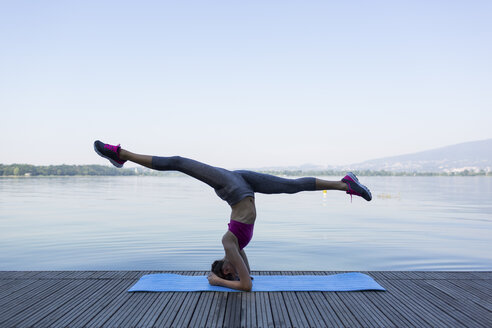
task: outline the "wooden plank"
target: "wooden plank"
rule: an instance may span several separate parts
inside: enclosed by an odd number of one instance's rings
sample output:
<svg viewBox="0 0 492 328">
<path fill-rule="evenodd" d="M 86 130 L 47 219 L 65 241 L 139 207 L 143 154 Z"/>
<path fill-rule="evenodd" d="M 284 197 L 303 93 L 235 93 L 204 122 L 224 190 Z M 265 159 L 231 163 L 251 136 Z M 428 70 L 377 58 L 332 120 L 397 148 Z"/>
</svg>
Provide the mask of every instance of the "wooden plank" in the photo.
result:
<svg viewBox="0 0 492 328">
<path fill-rule="evenodd" d="M 141 327 L 139 328 L 150 327 L 156 327 L 155 323 L 156 323 L 159 317 L 163 314 L 164 310 L 168 305 L 168 303 L 172 301 L 174 293 L 172 292 L 163 292 L 161 293 L 157 293 L 157 298 L 154 302 L 151 307 L 146 310 L 141 319 L 135 327 Z"/>
<path fill-rule="evenodd" d="M 136 302 L 135 306 L 130 309 L 126 312 L 124 312 L 120 315 L 115 314 L 112 318 L 113 322 L 117 322 L 117 326 L 124 327 L 133 327 L 137 326 L 139 322 L 143 319 L 148 309 L 152 307 L 155 301 L 158 299 L 159 293 L 151 292 L 144 292 L 140 298 L 140 299 L 136 298 L 131 302 Z M 118 320 L 114 321 L 113 317 L 118 317 Z M 108 325 L 107 323 L 104 324 Z"/>
<path fill-rule="evenodd" d="M 309 295 L 312 299 L 320 314 L 321 319 L 322 319 L 326 326 L 331 327 L 342 327 L 344 326 L 342 322 L 338 317 L 335 310 L 331 307 L 329 303 L 323 295 L 322 292 L 310 292 Z"/>
<path fill-rule="evenodd" d="M 190 320 L 189 327 L 205 327 L 210 311 L 213 299 L 213 292 L 201 292 L 198 299 L 197 306 L 194 311 Z"/>
<path fill-rule="evenodd" d="M 41 272 L 39 271 L 26 271 L 24 275 L 23 274 L 22 279 L 26 279 L 33 278 L 38 274 Z M 19 279 L 21 279 L 20 277 Z"/>
<path fill-rule="evenodd" d="M 454 319 L 453 326 L 481 327 L 481 324 L 478 323 L 473 319 L 467 316 L 460 311 L 458 311 L 440 298 L 433 295 L 431 291 L 438 291 L 437 289 L 423 281 L 409 281 L 408 286 L 412 288 L 415 293 L 418 293 L 421 303 L 425 300 L 427 304 L 431 304 L 442 311 L 441 317 L 443 313 L 450 317 Z"/>
<path fill-rule="evenodd" d="M 37 300 L 42 299 L 49 296 L 53 292 L 53 288 L 61 288 L 69 283 L 66 281 L 42 281 L 40 280 L 38 284 L 36 284 L 28 291 L 24 293 L 19 297 L 11 298 L 9 302 L 1 307 L 0 314 L 0 323 L 4 323 L 10 318 L 26 310 L 30 305 L 34 304 Z"/>
<path fill-rule="evenodd" d="M 197 295 L 196 305 L 193 311 L 188 312 L 189 317 L 188 321 L 187 326 L 192 327 L 204 327 L 209 313 L 213 297 L 213 293 L 209 292 L 198 292 Z M 203 271 L 199 272 L 195 272 L 194 275 L 204 276 L 208 274 L 208 271 Z"/>
<path fill-rule="evenodd" d="M 292 292 L 282 292 L 281 295 L 286 306 L 287 312 L 290 318 L 290 322 L 293 327 L 302 327 L 307 325 L 307 319 L 305 315 L 301 306 L 302 300 L 298 297 L 298 293 Z M 297 275 L 297 272 L 285 272 L 285 275 Z"/>
<path fill-rule="evenodd" d="M 241 317 L 241 321 L 240 323 L 241 327 L 250 327 L 255 328 L 258 326 L 256 318 L 257 314 L 256 307 L 256 299 L 254 295 L 256 293 L 250 292 L 252 293 L 244 293 L 242 296 L 241 313 L 242 313 Z"/>
<path fill-rule="evenodd" d="M 479 279 L 475 279 L 473 280 L 469 280 L 471 281 L 481 290 L 483 290 L 490 294 L 492 293 L 492 280 Z"/>
<path fill-rule="evenodd" d="M 5 279 L 0 279 L 0 293 L 1 293 L 3 289 L 11 285 L 16 283 L 18 281 L 15 279 L 9 279 L 3 278 Z"/>
<path fill-rule="evenodd" d="M 334 292 L 321 292 L 325 298 L 327 302 L 334 311 L 338 318 L 342 323 L 343 327 L 362 327 L 358 320 L 354 316 L 351 311 L 339 297 L 338 293 Z"/>
<path fill-rule="evenodd" d="M 50 282 L 47 280 L 25 279 L 27 280 L 16 280 L 11 286 L 7 288 L 3 291 L 1 293 L 2 300 L 0 301 L 0 305 L 6 304 L 5 300 L 12 301 L 16 298 L 21 296 L 26 293 L 31 292 L 35 289 L 42 288 L 43 284 L 44 285 Z"/>
<path fill-rule="evenodd" d="M 419 281 L 413 283 L 424 289 L 432 300 L 433 303 L 436 303 L 436 300 L 443 303 L 443 309 L 450 313 L 455 313 L 454 317 L 469 326 L 492 326 L 492 317 L 490 312 L 482 308 L 473 302 L 465 299 L 457 299 L 442 291 L 433 284 L 436 281 Z M 470 322 L 478 322 L 474 325 L 470 324 Z"/>
<path fill-rule="evenodd" d="M 109 302 L 112 298 L 112 294 L 116 295 L 118 292 L 115 287 L 120 283 L 117 281 L 112 281 L 104 280 L 99 282 L 102 284 L 99 288 L 93 289 L 91 288 L 89 295 L 85 298 L 75 307 L 66 311 L 63 315 L 49 325 L 51 328 L 64 327 L 68 326 L 71 322 L 81 322 L 83 317 L 94 313 L 96 309 L 103 306 L 103 302 Z"/>
<path fill-rule="evenodd" d="M 85 327 L 106 327 L 106 323 L 111 321 L 115 313 L 127 303 L 130 302 L 130 305 L 135 296 L 136 295 L 124 291 L 120 291 L 116 298 L 115 298 L 100 312 L 87 323 Z"/>
<path fill-rule="evenodd" d="M 368 294 L 371 295 L 371 301 L 376 305 L 380 304 L 380 308 L 382 312 L 388 313 L 392 313 L 391 320 L 394 321 L 398 326 L 407 327 L 405 326 L 422 327 L 431 327 L 431 325 L 421 318 L 418 311 L 416 311 L 410 307 L 404 302 L 402 302 L 398 294 L 401 293 L 390 285 L 386 286 L 387 280 L 381 280 L 377 281 L 384 287 L 386 288 L 386 292 L 364 292 L 364 295 Z M 411 273 L 409 276 L 420 277 L 420 275 L 416 276 Z M 402 324 L 398 324 L 401 320 Z"/>
<path fill-rule="evenodd" d="M 378 307 L 373 304 L 369 298 L 360 292 L 348 292 L 343 294 L 347 296 L 346 299 L 349 301 L 355 306 L 359 307 L 360 311 L 370 324 L 376 327 L 396 327 L 395 323 L 388 318 Z"/>
<path fill-rule="evenodd" d="M 2 288 L 0 291 L 0 308 L 5 304 L 9 302 L 16 297 L 14 294 L 19 294 L 23 288 L 29 289 L 33 287 L 31 286 L 36 286 L 40 283 L 36 280 L 19 280 L 10 280 L 10 283 Z"/>
<path fill-rule="evenodd" d="M 207 327 L 311 327 L 406 326 L 429 327 L 458 326 L 483 327 L 492 326 L 492 295 L 492 281 L 490 272 L 366 272 L 386 288 L 387 292 L 274 292 L 238 293 L 205 292 L 181 293 L 128 293 L 127 289 L 141 276 L 155 271 L 48 271 L 14 272 L 0 272 L 0 322 L 0 326 L 11 325 L 18 327 L 66 327 L 117 326 L 122 327 L 200 326 Z M 275 274 L 332 274 L 341 272 L 321 271 L 286 272 L 256 271 L 252 275 Z M 186 271 L 181 274 L 204 275 L 204 271 Z"/>
<path fill-rule="evenodd" d="M 415 277 L 411 279 L 417 280 L 415 279 L 425 279 L 427 278 L 426 273 L 427 272 L 421 271 L 412 271 L 412 272 L 414 276 Z"/>
<path fill-rule="evenodd" d="M 461 288 L 466 290 L 470 293 L 481 299 L 483 301 L 487 303 L 491 303 L 492 301 L 492 295 L 485 293 L 479 288 L 470 284 L 465 280 L 447 280 L 449 281 L 453 284 Z"/>
<path fill-rule="evenodd" d="M 275 327 L 291 327 L 291 324 L 288 312 L 284 301 L 281 292 L 267 292 L 270 300 L 272 315 Z M 272 275 L 279 275 L 282 273 L 278 271 L 271 271 L 267 274 Z"/>
<path fill-rule="evenodd" d="M 458 283 L 462 286 L 466 286 L 467 288 L 471 290 L 484 300 L 488 302 L 492 302 L 492 288 L 489 288 L 488 284 L 482 285 L 477 282 L 478 281 L 472 280 L 461 280 L 459 281 L 455 281 Z"/>
<path fill-rule="evenodd" d="M 136 293 L 131 293 L 129 300 L 120 306 L 111 316 L 107 321 L 105 321 L 102 327 L 123 327 L 132 326 L 128 323 L 133 322 L 138 322 L 141 318 L 144 312 L 144 307 L 148 305 L 148 303 L 152 304 L 157 297 L 156 293 L 144 292 L 140 292 Z"/>
<path fill-rule="evenodd" d="M 477 279 L 483 279 L 492 280 L 492 271 L 473 271 L 472 273 L 473 275 L 477 275 L 480 277 Z"/>
<path fill-rule="evenodd" d="M 227 302 L 227 293 L 217 292 L 213 292 L 214 295 L 208 318 L 205 327 L 221 327 L 223 326 L 225 310 L 225 306 Z"/>
<path fill-rule="evenodd" d="M 79 274 L 75 275 L 71 275 L 67 276 L 67 278 L 74 279 L 92 279 L 92 277 L 95 271 L 80 271 Z"/>
<path fill-rule="evenodd" d="M 458 271 L 451 272 L 449 271 L 445 271 L 440 273 L 442 274 L 442 279 L 450 280 L 448 279 L 457 280 L 471 280 L 476 278 L 472 272 Z"/>
<path fill-rule="evenodd" d="M 467 290 L 453 284 L 449 281 L 441 280 L 437 281 L 436 279 L 432 281 L 425 281 L 432 285 L 456 299 L 461 300 L 471 301 L 488 311 L 492 311 L 492 304 L 485 302 L 477 296 L 471 293 Z"/>
<path fill-rule="evenodd" d="M 274 322 L 272 313 L 272 309 L 269 296 L 267 292 L 255 292 L 254 295 L 256 307 L 257 318 L 257 324 L 259 328 L 270 327 L 274 327 Z"/>
<path fill-rule="evenodd" d="M 393 281 L 389 282 L 393 287 L 401 291 L 399 295 L 406 303 L 414 309 L 419 309 L 422 316 L 430 323 L 435 326 L 457 327 L 461 326 L 460 322 L 455 319 L 447 314 L 434 304 L 426 300 L 421 293 L 418 293 L 413 290 L 413 285 L 409 285 L 409 281 L 402 280 L 397 283 Z"/>
<path fill-rule="evenodd" d="M 446 272 L 432 271 L 428 271 L 430 272 L 421 272 L 421 276 L 422 275 L 424 279 L 446 279 L 448 278 Z"/>
<path fill-rule="evenodd" d="M 311 292 L 296 292 L 294 294 L 298 300 L 299 306 L 299 310 L 300 324 L 310 327 L 326 327 L 326 323 L 320 310 L 321 307 L 319 307 L 314 298 L 310 296 Z M 317 271 L 315 272 L 307 272 L 311 275 L 327 275 L 322 272 Z M 295 274 L 300 275 L 306 274 L 304 272 L 296 271 Z"/>
<path fill-rule="evenodd" d="M 397 276 L 391 272 L 389 271 L 380 271 L 380 275 L 384 277 L 384 279 L 389 279 L 394 280 L 398 279 L 398 276 Z"/>
<path fill-rule="evenodd" d="M 200 298 L 200 292 L 187 292 L 182 305 L 178 312 L 172 325 L 176 327 L 188 327 L 194 312 L 197 306 L 197 304 Z"/>
<path fill-rule="evenodd" d="M 61 291 L 65 293 L 75 288 L 79 285 L 83 283 L 83 281 L 70 281 L 64 280 L 59 282 L 43 292 L 29 299 L 25 299 L 22 304 L 13 309 L 8 313 L 9 319 L 1 324 L 6 327 L 19 326 L 21 322 L 34 318 L 39 319 L 43 314 L 43 309 L 47 308 L 51 310 L 53 307 L 52 305 L 58 306 L 60 302 L 64 302 L 65 298 L 60 299 L 58 291 Z"/>
<path fill-rule="evenodd" d="M 400 309 L 397 304 L 394 303 L 395 300 L 388 297 L 389 293 L 387 292 L 367 291 L 362 294 L 370 302 L 393 323 L 393 326 L 400 327 L 410 327 L 408 326 L 417 327 L 424 327 L 429 326 L 423 321 L 419 322 L 413 318 L 418 316 L 408 311 L 401 311 L 401 308 L 406 308 L 400 305 Z M 359 300 L 363 302 L 366 300 Z M 409 315 L 406 313 L 411 313 Z"/>
<path fill-rule="evenodd" d="M 60 318 L 67 312 L 77 307 L 82 301 L 96 290 L 103 286 L 104 282 L 94 282 L 89 280 L 85 280 L 75 287 L 66 288 L 56 291 L 55 298 L 56 296 L 56 301 L 43 306 L 41 311 L 30 315 L 28 319 L 21 322 L 17 327 L 29 327 L 33 325 L 43 327 L 51 326 L 51 324 Z"/>
<path fill-rule="evenodd" d="M 181 299 L 178 305 L 174 308 L 173 315 L 169 317 L 170 325 L 178 327 L 187 325 L 188 324 L 183 322 L 191 320 L 191 315 L 196 307 L 196 303 L 199 297 L 199 293 L 195 292 L 180 293 L 183 294 Z M 189 271 L 183 271 L 178 274 L 186 275 L 190 275 L 193 273 Z M 191 314 L 187 313 L 191 310 Z"/>
<path fill-rule="evenodd" d="M 405 318 L 412 321 L 422 323 L 416 326 L 428 327 L 426 326 L 436 327 L 440 327 L 444 325 L 444 323 L 438 319 L 434 317 L 431 311 L 424 306 L 422 306 L 418 300 L 415 300 L 406 293 L 405 288 L 403 288 L 403 291 L 398 288 L 396 284 L 392 281 L 387 280 L 389 295 L 385 295 L 391 300 L 391 304 L 397 305 L 396 309 L 401 313 L 405 314 Z M 393 297 L 389 298 L 390 294 Z"/>
<path fill-rule="evenodd" d="M 336 292 L 337 295 L 340 299 L 350 311 L 355 318 L 359 325 L 365 327 L 374 327 L 374 325 L 371 320 L 371 319 L 366 316 L 366 314 L 363 309 L 361 304 L 356 303 L 349 297 L 349 293 L 345 292 Z"/>
<path fill-rule="evenodd" d="M 200 292 L 187 292 L 184 299 L 182 304 L 172 324 L 173 326 L 178 327 L 187 327 L 196 308 L 198 301 L 200 297 Z M 194 271 L 186 271 L 182 274 L 187 275 L 203 275 L 198 272 Z"/>
<path fill-rule="evenodd" d="M 163 310 L 161 316 L 156 320 L 155 325 L 157 327 L 166 327 L 171 326 L 185 298 L 186 293 L 182 292 L 175 292 L 171 300 Z"/>
<path fill-rule="evenodd" d="M 297 327 L 301 327 L 306 326 L 307 322 L 306 316 L 304 314 L 300 304 L 301 302 L 295 292 L 283 292 L 280 294 L 282 298 L 286 308 L 286 313 L 288 313 L 290 321 L 285 324 L 288 326 Z"/>
<path fill-rule="evenodd" d="M 88 311 L 75 319 L 70 325 L 81 327 L 99 327 L 105 323 L 111 316 L 124 302 L 128 300 L 130 294 L 125 291 L 134 283 L 126 280 L 114 280 L 115 284 L 112 290 L 106 295 L 104 295 L 91 305 L 91 311 Z"/>
<path fill-rule="evenodd" d="M 130 279 L 135 280 L 136 283 L 143 275 L 146 275 L 141 271 L 133 271 L 128 273 L 127 279 Z"/>
<path fill-rule="evenodd" d="M 24 275 L 26 275 L 28 271 L 0 271 L 0 279 L 19 279 Z"/>
<path fill-rule="evenodd" d="M 317 303 L 321 298 L 312 297 L 311 292 L 295 292 L 299 300 L 299 304 L 302 312 L 300 312 L 302 315 L 302 325 L 308 327 L 327 327 L 328 325 L 321 311 L 325 310 L 327 308 L 322 306 L 327 304 L 326 303 L 322 304 Z M 317 296 L 321 296 L 319 292 Z M 329 325 L 331 327 L 333 325 Z"/>
<path fill-rule="evenodd" d="M 271 310 L 267 293 L 265 292 L 255 292 L 251 294 L 254 299 L 256 315 L 256 323 L 258 328 L 273 327 L 273 319 L 271 316 Z M 252 271 L 252 275 L 257 276 L 265 275 L 265 271 Z"/>
<path fill-rule="evenodd" d="M 38 271 L 25 271 L 23 275 L 18 277 L 18 278 L 15 279 L 28 279 L 33 278 L 40 272 Z"/>
<path fill-rule="evenodd" d="M 242 292 L 227 292 L 227 298 L 226 309 L 224 317 L 223 327 L 230 327 L 232 328 L 240 326 L 241 304 Z"/>
<path fill-rule="evenodd" d="M 407 278 L 408 279 L 420 279 L 421 277 L 421 273 L 417 271 L 405 271 L 405 275 Z M 371 273 L 372 275 L 372 272 Z"/>
<path fill-rule="evenodd" d="M 330 302 L 328 298 L 329 293 L 317 292 L 313 292 L 315 293 L 311 293 L 311 297 L 316 301 L 316 304 L 320 304 L 320 308 L 321 308 L 320 312 L 322 317 L 325 322 L 329 323 L 328 326 L 333 327 L 341 327 L 345 326 L 342 320 L 340 319 L 336 308 L 332 306 L 333 300 Z M 322 275 L 331 275 L 339 273 L 339 271 L 320 271 L 319 274 Z"/>
</svg>

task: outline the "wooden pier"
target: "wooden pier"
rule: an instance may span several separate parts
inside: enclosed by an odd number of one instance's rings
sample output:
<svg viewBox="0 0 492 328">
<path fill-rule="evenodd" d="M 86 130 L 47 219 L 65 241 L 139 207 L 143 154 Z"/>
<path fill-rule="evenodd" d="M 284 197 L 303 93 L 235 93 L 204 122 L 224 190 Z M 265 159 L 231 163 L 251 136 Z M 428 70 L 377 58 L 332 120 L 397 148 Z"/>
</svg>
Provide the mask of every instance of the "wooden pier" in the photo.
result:
<svg viewBox="0 0 492 328">
<path fill-rule="evenodd" d="M 398 272 L 394 271 L 362 272 L 371 276 L 388 291 L 382 292 L 373 291 L 355 292 L 256 292 L 252 293 L 196 292 L 146 292 L 130 293 L 126 291 L 143 275 L 157 272 L 143 271 L 4 271 L 0 273 L 0 327 L 156 327 L 412 327 L 492 327 L 492 272 Z M 256 271 L 253 275 L 335 274 L 340 272 L 278 272 Z M 206 275 L 205 271 L 158 271 L 192 275 Z"/>
</svg>

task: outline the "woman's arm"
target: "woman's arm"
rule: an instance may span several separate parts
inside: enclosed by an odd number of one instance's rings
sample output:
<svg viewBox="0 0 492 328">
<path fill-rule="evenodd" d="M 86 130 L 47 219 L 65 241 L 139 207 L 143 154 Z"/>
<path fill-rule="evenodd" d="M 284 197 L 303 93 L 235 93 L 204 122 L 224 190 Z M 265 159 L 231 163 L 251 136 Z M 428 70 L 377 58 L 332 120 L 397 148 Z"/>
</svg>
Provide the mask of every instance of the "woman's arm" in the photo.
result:
<svg viewBox="0 0 492 328">
<path fill-rule="evenodd" d="M 252 287 L 248 288 L 249 287 L 245 287 L 244 282 L 238 281 L 234 281 L 223 279 L 217 276 L 213 273 L 209 273 L 208 278 L 210 284 L 212 285 L 216 285 L 226 287 L 233 289 L 240 290 L 248 292 L 250 292 Z"/>
<path fill-rule="evenodd" d="M 252 283 L 248 268 L 239 252 L 239 248 L 237 242 L 237 238 L 228 230 L 224 235 L 222 239 L 222 243 L 224 248 L 226 257 L 231 263 L 234 267 L 237 272 L 239 277 L 239 281 L 231 281 L 222 279 L 218 277 L 214 274 L 209 275 L 209 282 L 213 285 L 218 285 L 244 291 L 251 291 L 252 287 Z"/>
<path fill-rule="evenodd" d="M 245 251 L 244 253 L 244 249 L 240 250 L 239 252 L 248 270 L 248 273 L 251 274 L 251 272 L 247 257 Z"/>
</svg>

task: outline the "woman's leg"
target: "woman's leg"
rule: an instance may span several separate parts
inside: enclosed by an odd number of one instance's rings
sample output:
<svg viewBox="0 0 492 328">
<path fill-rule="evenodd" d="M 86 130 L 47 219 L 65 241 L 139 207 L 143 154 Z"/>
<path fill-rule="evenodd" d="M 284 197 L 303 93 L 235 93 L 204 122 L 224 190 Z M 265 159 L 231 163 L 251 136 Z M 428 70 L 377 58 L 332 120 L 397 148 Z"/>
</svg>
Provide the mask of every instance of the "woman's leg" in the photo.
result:
<svg viewBox="0 0 492 328">
<path fill-rule="evenodd" d="M 99 155 L 107 159 L 114 165 L 121 168 L 127 160 L 155 170 L 166 171 L 179 171 L 197 179 L 207 184 L 212 187 L 220 198 L 226 201 L 232 206 L 244 198 L 249 196 L 254 197 L 254 192 L 239 174 L 227 170 L 222 168 L 212 166 L 190 159 L 178 156 L 164 157 L 137 154 L 121 148 L 120 145 L 115 146 L 96 140 L 94 143 L 94 149 Z"/>
<path fill-rule="evenodd" d="M 254 191 L 267 194 L 288 193 L 295 193 L 303 191 L 324 190 L 336 190 L 345 191 L 347 194 L 359 196 L 368 201 L 372 200 L 372 196 L 370 190 L 359 182 L 356 176 L 350 172 L 340 181 L 331 181 L 309 177 L 294 179 L 286 179 L 271 175 L 248 171 L 234 171 L 241 175 L 248 183 Z"/>
<path fill-rule="evenodd" d="M 146 155 L 142 155 L 133 153 L 124 149 L 120 149 L 119 152 L 119 156 L 121 160 L 126 161 L 130 161 L 141 165 L 152 169 L 152 156 Z"/>
<path fill-rule="evenodd" d="M 237 172 L 250 184 L 254 191 L 267 194 L 288 193 L 295 193 L 303 191 L 326 190 L 334 190 L 347 191 L 348 189 L 347 184 L 341 181 L 330 181 L 311 177 L 307 177 L 294 179 L 288 179 L 266 174 L 254 172 L 252 171 L 242 170 Z"/>
<path fill-rule="evenodd" d="M 348 186 L 345 182 L 339 181 L 330 181 L 316 178 L 316 190 L 333 190 L 348 191 Z"/>
<path fill-rule="evenodd" d="M 184 173 L 201 181 L 216 189 L 222 188 L 230 179 L 230 171 L 220 168 L 211 166 L 201 162 L 183 157 L 178 156 L 164 157 L 136 154 L 124 149 L 119 149 L 119 155 L 120 159 L 126 161 L 130 161 L 155 170 L 164 171 L 178 171 Z"/>
</svg>

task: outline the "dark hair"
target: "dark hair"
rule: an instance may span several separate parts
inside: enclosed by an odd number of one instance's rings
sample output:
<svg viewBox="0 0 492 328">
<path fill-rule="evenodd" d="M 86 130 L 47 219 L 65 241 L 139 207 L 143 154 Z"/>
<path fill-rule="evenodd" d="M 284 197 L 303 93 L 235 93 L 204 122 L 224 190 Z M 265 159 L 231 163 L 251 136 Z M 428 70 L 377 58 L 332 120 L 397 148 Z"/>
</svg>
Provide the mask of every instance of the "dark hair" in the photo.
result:
<svg viewBox="0 0 492 328">
<path fill-rule="evenodd" d="M 219 277 L 226 280 L 230 280 L 233 281 L 234 279 L 233 275 L 230 273 L 226 275 L 225 276 L 222 270 L 222 269 L 224 262 L 224 260 L 218 260 L 214 261 L 211 267 L 211 271 Z"/>
</svg>

